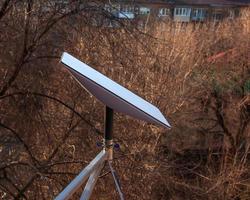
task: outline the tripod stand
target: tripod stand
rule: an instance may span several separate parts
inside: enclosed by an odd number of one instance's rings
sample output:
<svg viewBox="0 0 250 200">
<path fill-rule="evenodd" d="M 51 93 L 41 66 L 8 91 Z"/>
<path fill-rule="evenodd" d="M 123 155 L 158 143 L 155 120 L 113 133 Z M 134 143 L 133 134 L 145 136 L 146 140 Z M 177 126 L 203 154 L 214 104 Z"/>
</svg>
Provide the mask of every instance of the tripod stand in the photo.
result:
<svg viewBox="0 0 250 200">
<path fill-rule="evenodd" d="M 114 180 L 117 191 L 121 200 L 125 200 L 118 181 L 114 170 L 112 166 L 113 154 L 113 138 L 112 134 L 113 120 L 113 109 L 112 109 L 107 106 L 105 108 L 105 115 L 104 122 L 105 120 L 104 135 L 104 140 L 103 149 L 78 175 L 55 199 L 56 200 L 66 200 L 70 198 L 82 185 L 88 178 L 88 180 L 80 198 L 80 200 L 87 200 L 89 199 L 91 195 L 95 185 L 103 167 L 105 162 L 107 162 Z"/>
</svg>

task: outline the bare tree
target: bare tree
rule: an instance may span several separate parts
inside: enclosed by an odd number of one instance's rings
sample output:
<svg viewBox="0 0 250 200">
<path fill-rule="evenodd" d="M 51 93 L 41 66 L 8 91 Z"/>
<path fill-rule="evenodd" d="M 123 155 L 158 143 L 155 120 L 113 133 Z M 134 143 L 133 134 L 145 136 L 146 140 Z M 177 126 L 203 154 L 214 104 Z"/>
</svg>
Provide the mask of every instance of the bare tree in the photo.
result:
<svg viewBox="0 0 250 200">
<path fill-rule="evenodd" d="M 100 149 L 96 148 L 96 141 L 101 141 L 103 105 L 83 90 L 58 63 L 61 53 L 66 50 L 123 85 L 159 106 L 169 118 L 174 128 L 170 133 L 159 127 L 135 120 L 121 114 L 115 114 L 115 141 L 122 147 L 116 154 L 114 163 L 121 178 L 122 187 L 128 199 L 227 199 L 245 195 L 248 188 L 243 181 L 247 176 L 247 157 L 249 150 L 246 140 L 249 132 L 249 94 L 248 85 L 249 73 L 247 56 L 247 29 L 242 30 L 241 21 L 237 24 L 223 23 L 216 27 L 204 23 L 201 27 L 152 21 L 152 28 L 142 30 L 126 19 L 120 20 L 103 9 L 102 2 L 96 1 L 73 1 L 67 5 L 59 5 L 52 1 L 39 2 L 30 0 L 10 1 L 1 3 L 0 32 L 0 74 L 2 78 L 0 84 L 0 192 L 2 199 L 53 199 Z M 115 191 L 107 191 L 104 184 L 113 184 L 105 167 L 93 198 L 100 199 L 116 196 Z M 224 58 L 211 62 L 211 57 L 229 49 L 237 49 L 229 51 L 229 61 Z M 223 138 L 217 148 L 203 139 L 211 136 Z M 236 77 L 234 90 L 219 90 Z M 222 64 L 229 67 L 224 71 L 220 68 Z M 193 143 L 199 143 L 199 148 Z M 230 177 L 226 176 L 230 170 Z M 231 76 L 224 72 L 230 72 Z"/>
</svg>

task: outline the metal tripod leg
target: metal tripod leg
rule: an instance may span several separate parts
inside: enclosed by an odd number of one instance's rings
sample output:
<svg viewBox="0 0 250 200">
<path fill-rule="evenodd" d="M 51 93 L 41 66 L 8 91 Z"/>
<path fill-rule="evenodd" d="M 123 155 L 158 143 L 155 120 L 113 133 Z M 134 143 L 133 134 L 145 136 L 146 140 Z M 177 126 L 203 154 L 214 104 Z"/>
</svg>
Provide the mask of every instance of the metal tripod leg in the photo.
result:
<svg viewBox="0 0 250 200">
<path fill-rule="evenodd" d="M 102 163 L 96 170 L 92 172 L 87 182 L 83 192 L 80 198 L 80 200 L 87 200 L 89 199 L 91 195 L 98 178 L 99 175 L 102 170 L 104 163 Z"/>
<path fill-rule="evenodd" d="M 81 186 L 88 178 L 90 176 L 92 176 L 93 172 L 96 172 L 99 168 L 105 161 L 107 157 L 107 152 L 104 150 L 102 150 L 90 163 L 89 165 L 85 167 L 79 175 L 60 193 L 55 199 L 56 200 L 66 200 L 70 198 Z M 90 184 L 88 180 L 88 185 L 90 185 Z"/>
<path fill-rule="evenodd" d="M 120 187 L 120 185 L 117 179 L 117 177 L 114 169 L 113 168 L 111 164 L 111 161 L 108 161 L 109 167 L 111 171 L 111 173 L 113 177 L 115 184 L 117 190 L 121 200 L 124 200 L 124 197 Z"/>
</svg>

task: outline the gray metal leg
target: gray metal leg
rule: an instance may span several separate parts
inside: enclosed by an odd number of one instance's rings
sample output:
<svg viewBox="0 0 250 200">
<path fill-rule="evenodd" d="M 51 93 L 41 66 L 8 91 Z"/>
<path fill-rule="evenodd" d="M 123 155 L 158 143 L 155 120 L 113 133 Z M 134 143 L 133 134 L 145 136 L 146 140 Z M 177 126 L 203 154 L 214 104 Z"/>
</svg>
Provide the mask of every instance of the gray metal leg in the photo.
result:
<svg viewBox="0 0 250 200">
<path fill-rule="evenodd" d="M 100 165 L 105 161 L 107 156 L 107 152 L 104 150 L 102 150 L 90 163 L 89 165 L 85 167 L 83 171 L 64 189 L 55 199 L 56 200 L 66 200 L 70 198 L 81 186 L 87 179 L 89 177 L 91 173 L 97 169 L 99 169 Z"/>
<path fill-rule="evenodd" d="M 113 177 L 116 187 L 117 190 L 121 200 L 124 200 L 124 197 L 120 187 L 119 183 L 115 174 L 115 170 L 113 168 L 111 164 L 111 161 L 108 161 L 109 166 L 111 171 L 111 173 Z"/>
<path fill-rule="evenodd" d="M 85 187 L 83 192 L 80 198 L 80 200 L 87 200 L 89 199 L 91 195 L 98 178 L 101 171 L 103 167 L 105 161 L 103 161 L 96 170 L 92 172 Z"/>
</svg>

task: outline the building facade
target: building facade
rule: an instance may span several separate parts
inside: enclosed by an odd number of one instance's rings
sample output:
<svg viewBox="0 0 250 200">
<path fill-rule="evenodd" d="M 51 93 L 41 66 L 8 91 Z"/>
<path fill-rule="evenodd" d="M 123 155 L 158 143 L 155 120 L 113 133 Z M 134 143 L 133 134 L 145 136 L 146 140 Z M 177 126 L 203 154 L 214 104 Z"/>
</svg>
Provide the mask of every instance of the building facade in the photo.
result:
<svg viewBox="0 0 250 200">
<path fill-rule="evenodd" d="M 148 0 L 129 1 L 124 0 L 122 1 L 106 1 L 104 5 L 104 9 L 110 12 L 118 18 L 123 19 L 131 19 L 129 20 L 150 16 L 165 19 L 165 18 L 170 19 L 177 22 L 195 22 L 214 21 L 216 22 L 225 19 L 235 19 L 240 13 L 240 8 L 250 6 L 250 0 L 186 0 L 164 0 L 160 1 L 158 0 L 152 1 Z"/>
</svg>

